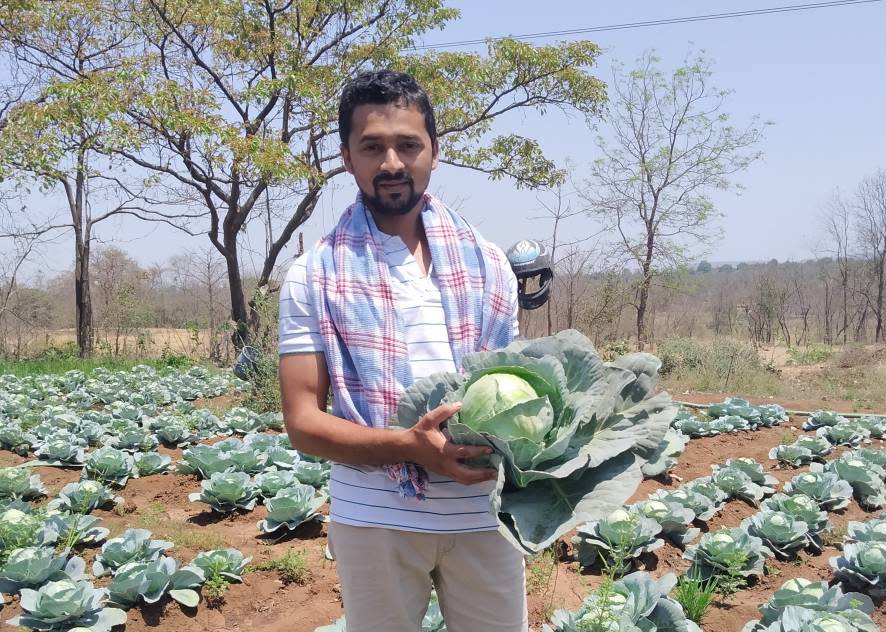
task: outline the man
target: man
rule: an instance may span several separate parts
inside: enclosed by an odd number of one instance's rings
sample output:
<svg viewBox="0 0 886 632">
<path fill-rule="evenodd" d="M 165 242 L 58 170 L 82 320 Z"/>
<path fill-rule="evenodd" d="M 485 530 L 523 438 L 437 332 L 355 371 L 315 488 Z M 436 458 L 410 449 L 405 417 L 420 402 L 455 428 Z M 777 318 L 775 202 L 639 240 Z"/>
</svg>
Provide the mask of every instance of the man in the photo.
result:
<svg viewBox="0 0 886 632">
<path fill-rule="evenodd" d="M 294 263 L 280 292 L 280 379 L 286 428 L 295 448 L 333 460 L 329 540 L 337 564 L 349 632 L 417 632 L 434 586 L 449 632 L 527 631 L 523 556 L 499 534 L 487 499 L 494 485 L 495 470 L 470 468 L 461 461 L 487 453 L 487 448 L 451 444 L 439 428 L 458 408 L 458 404 L 440 406 L 407 432 L 386 429 L 402 391 L 415 380 L 437 372 L 456 372 L 465 353 L 502 347 L 516 336 L 517 284 L 503 254 L 426 190 L 439 155 L 434 115 L 426 93 L 409 75 L 381 70 L 356 77 L 343 91 L 338 115 L 342 157 L 360 190 L 357 201 L 344 213 L 335 230 Z M 333 414 L 325 413 L 329 388 L 333 395 Z"/>
</svg>

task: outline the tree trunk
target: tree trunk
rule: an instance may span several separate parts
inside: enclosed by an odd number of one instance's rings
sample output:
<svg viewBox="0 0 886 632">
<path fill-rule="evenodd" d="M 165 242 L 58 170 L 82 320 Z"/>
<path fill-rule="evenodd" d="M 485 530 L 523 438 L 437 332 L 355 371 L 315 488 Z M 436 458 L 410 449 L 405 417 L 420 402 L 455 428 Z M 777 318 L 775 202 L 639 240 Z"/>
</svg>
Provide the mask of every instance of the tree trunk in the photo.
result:
<svg viewBox="0 0 886 632">
<path fill-rule="evenodd" d="M 75 302 L 77 329 L 77 343 L 79 351 L 79 357 L 84 358 L 92 357 L 93 352 L 93 341 L 92 306 L 91 299 L 89 269 L 90 251 L 89 241 L 83 239 L 78 230 L 75 247 Z"/>
<path fill-rule="evenodd" d="M 228 253 L 225 257 L 231 301 L 231 317 L 234 327 L 231 337 L 235 352 L 248 344 L 251 338 L 250 333 L 247 303 L 245 296 L 239 264 L 239 259 L 236 240 L 236 234 L 231 239 L 226 236 L 224 245 Z"/>
<path fill-rule="evenodd" d="M 646 320 L 646 315 L 649 291 L 651 283 L 651 278 L 648 274 L 648 271 L 644 271 L 644 278 L 639 291 L 639 300 L 637 308 L 637 317 L 636 321 L 638 341 L 638 349 L 642 352 L 645 348 L 647 343 Z"/>
<path fill-rule="evenodd" d="M 878 284 L 877 290 L 876 327 L 874 341 L 879 342 L 885 340 L 883 328 L 884 289 L 884 285 L 886 273 L 886 252 L 880 257 L 877 276 Z"/>
<path fill-rule="evenodd" d="M 77 326 L 77 343 L 80 357 L 85 359 L 93 355 L 93 333 L 89 267 L 90 260 L 91 228 L 90 220 L 86 215 L 86 152 L 81 148 L 77 154 L 77 169 L 73 199 L 69 196 L 69 202 L 75 234 L 75 306 Z"/>
</svg>

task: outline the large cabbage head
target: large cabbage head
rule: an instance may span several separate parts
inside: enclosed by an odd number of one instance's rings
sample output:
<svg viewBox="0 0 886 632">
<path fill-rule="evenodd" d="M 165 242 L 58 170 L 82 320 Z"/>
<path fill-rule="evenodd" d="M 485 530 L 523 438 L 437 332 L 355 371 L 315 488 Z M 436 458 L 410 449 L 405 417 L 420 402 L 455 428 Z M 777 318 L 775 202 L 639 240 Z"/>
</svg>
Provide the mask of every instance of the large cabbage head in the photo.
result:
<svg viewBox="0 0 886 632">
<path fill-rule="evenodd" d="M 540 445 L 553 424 L 553 409 L 546 394 L 541 396 L 526 379 L 518 375 L 504 371 L 487 373 L 472 383 L 465 391 L 461 413 L 461 422 L 477 431 L 484 431 L 508 441 L 523 438 Z"/>
</svg>

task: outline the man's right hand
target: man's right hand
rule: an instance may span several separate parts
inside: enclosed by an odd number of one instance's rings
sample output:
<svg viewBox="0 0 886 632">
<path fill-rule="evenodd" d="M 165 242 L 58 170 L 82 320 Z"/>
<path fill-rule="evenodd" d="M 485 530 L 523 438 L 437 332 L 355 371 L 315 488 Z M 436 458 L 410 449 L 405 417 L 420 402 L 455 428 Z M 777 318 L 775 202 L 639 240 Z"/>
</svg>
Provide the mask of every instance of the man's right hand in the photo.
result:
<svg viewBox="0 0 886 632">
<path fill-rule="evenodd" d="M 464 464 L 463 460 L 489 455 L 493 450 L 484 446 L 459 445 L 448 440 L 439 427 L 461 408 L 461 403 L 441 405 L 424 415 L 415 426 L 408 430 L 411 455 L 409 459 L 431 471 L 450 478 L 461 484 L 469 485 L 495 479 L 498 471 L 490 468 L 475 468 Z"/>
</svg>

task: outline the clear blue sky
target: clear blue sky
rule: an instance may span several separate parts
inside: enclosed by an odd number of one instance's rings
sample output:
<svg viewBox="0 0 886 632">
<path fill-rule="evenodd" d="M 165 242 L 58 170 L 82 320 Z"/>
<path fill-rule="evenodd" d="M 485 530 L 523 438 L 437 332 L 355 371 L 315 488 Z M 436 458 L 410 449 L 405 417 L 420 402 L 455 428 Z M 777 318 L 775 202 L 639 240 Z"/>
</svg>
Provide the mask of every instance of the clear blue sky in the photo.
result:
<svg viewBox="0 0 886 632">
<path fill-rule="evenodd" d="M 821 206 L 834 188 L 852 189 L 862 176 L 886 165 L 886 46 L 884 42 L 886 2 L 811 11 L 597 33 L 587 36 L 604 48 L 596 74 L 608 82 L 613 59 L 630 64 L 647 49 L 656 48 L 665 68 L 678 64 L 690 48 L 703 49 L 714 61 L 717 86 L 734 90 L 726 109 L 740 123 L 757 114 L 772 123 L 762 147 L 766 156 L 739 179 L 746 189 L 741 196 L 732 194 L 717 196 L 725 236 L 708 258 L 717 261 L 806 258 L 813 255 L 820 241 L 817 219 Z M 686 1 L 656 2 L 600 0 L 464 0 L 449 3 L 462 11 L 462 18 L 443 31 L 427 35 L 427 44 L 485 37 L 594 26 L 792 4 L 801 0 Z M 490 182 L 481 175 L 444 166 L 433 175 L 431 188 L 457 207 L 490 238 L 504 247 L 523 237 L 548 235 L 549 222 L 529 219 L 540 214 L 536 192 L 516 190 L 509 182 Z M 530 130 L 554 160 L 570 159 L 582 171 L 597 157 L 592 133 L 579 118 L 568 120 L 556 113 L 543 118 L 519 114 L 500 120 L 499 131 Z M 129 236 L 123 247 L 144 263 L 159 262 L 178 251 L 209 245 L 206 238 L 194 240 L 160 229 L 152 230 L 128 223 L 111 231 Z M 352 201 L 355 189 L 344 175 L 326 196 L 304 231 L 308 244 L 327 230 L 344 207 Z M 569 227 L 576 235 L 593 230 L 583 217 Z M 51 267 L 68 268 L 65 246 Z M 256 245 L 261 244 L 261 233 L 255 232 Z M 291 259 L 291 247 L 280 260 Z"/>
</svg>

